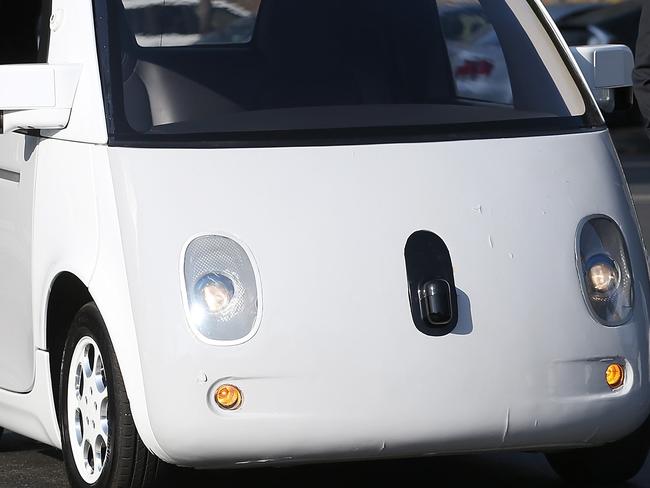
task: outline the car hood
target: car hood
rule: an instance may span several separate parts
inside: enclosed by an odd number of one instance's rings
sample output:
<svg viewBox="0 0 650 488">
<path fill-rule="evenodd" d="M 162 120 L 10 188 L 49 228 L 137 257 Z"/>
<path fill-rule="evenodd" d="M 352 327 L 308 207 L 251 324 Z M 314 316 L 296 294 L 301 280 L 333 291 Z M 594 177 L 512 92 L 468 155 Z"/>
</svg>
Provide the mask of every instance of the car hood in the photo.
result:
<svg viewBox="0 0 650 488">
<path fill-rule="evenodd" d="M 645 270 L 645 260 L 627 188 L 607 131 L 556 136 L 449 142 L 326 147 L 214 149 L 154 149 L 110 148 L 110 156 L 129 280 L 134 303 L 156 304 L 183 324 L 185 318 L 180 292 L 182 251 L 189 240 L 204 233 L 233 236 L 249 249 L 260 273 L 264 310 L 261 331 L 276 319 L 307 315 L 316 305 L 323 325 L 348 317 L 381 323 L 392 322 L 411 328 L 403 247 L 410 235 L 421 229 L 439 234 L 449 248 L 459 293 L 472 303 L 472 315 L 485 320 L 530 321 L 530 310 L 557 300 L 567 301 L 565 306 L 586 315 L 575 264 L 575 239 L 577 226 L 587 215 L 606 214 L 619 223 L 627 239 L 634 266 Z M 551 319 L 550 312 L 539 309 L 538 320 Z M 136 310 L 146 315 L 152 311 L 150 304 Z M 140 321 L 147 327 L 153 317 L 142 316 Z M 461 318 L 469 312 L 461 307 Z"/>
<path fill-rule="evenodd" d="M 194 412 L 205 424 L 232 431 L 237 426 L 221 421 L 204 404 L 210 382 L 234 377 L 248 394 L 247 414 L 261 423 L 249 432 L 261 449 L 283 435 L 281 417 L 308 420 L 318 412 L 349 437 L 363 425 L 375 425 L 377 431 L 391 431 L 385 418 L 408 418 L 413 437 L 420 436 L 424 425 L 452 435 L 442 424 L 431 424 L 431 415 L 450 419 L 472 414 L 477 392 L 489 387 L 478 446 L 488 447 L 505 440 L 501 421 L 507 411 L 512 434 L 508 445 L 526 445 L 525 431 L 536 404 L 591 389 L 591 364 L 622 350 L 644 378 L 647 371 L 647 277 L 645 257 L 626 184 L 607 131 L 552 136 L 447 142 L 324 147 L 213 149 L 156 149 L 110 148 L 109 154 L 146 397 L 152 424 L 169 453 L 182 457 L 183 445 L 197 435 L 210 446 L 210 429 L 182 437 L 166 426 L 183 411 Z M 257 333 L 240 346 L 214 346 L 199 341 L 188 326 L 182 298 L 181 262 L 185 243 L 201 234 L 226 234 L 247 245 L 259 271 L 261 320 Z M 596 323 L 583 301 L 576 265 L 575 244 L 577 227 L 586 216 L 606 213 L 618 223 L 626 237 L 635 280 L 636 306 L 632 323 L 618 333 Z M 418 230 L 433 231 L 446 242 L 451 258 L 458 298 L 458 326 L 444 337 L 430 337 L 417 329 L 411 316 L 404 251 L 408 237 Z M 279 406 L 270 392 L 291 386 L 302 393 L 291 402 Z M 333 386 L 350 393 L 346 402 L 323 404 L 323 393 Z M 387 405 L 382 395 L 388 383 L 403 393 L 403 403 Z M 589 405 L 587 394 L 584 402 L 570 402 L 577 419 Z M 551 429 L 536 442 L 558 442 Z M 569 370 L 569 387 L 555 380 Z M 611 428 L 598 431 L 603 440 L 614 435 Z M 630 430 L 638 418 L 625 414 Z M 630 408 L 642 413 L 641 403 L 630 403 Z M 441 403 L 440 391 L 453 402 Z M 227 455 L 244 456 L 244 449 Z"/>
</svg>

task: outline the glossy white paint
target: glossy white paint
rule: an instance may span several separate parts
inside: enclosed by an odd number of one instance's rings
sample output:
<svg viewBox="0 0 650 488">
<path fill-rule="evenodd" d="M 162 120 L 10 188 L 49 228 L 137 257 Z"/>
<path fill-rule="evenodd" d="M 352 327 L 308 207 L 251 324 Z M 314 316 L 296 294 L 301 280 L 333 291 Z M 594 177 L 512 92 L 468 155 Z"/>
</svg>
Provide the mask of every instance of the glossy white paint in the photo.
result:
<svg viewBox="0 0 650 488">
<path fill-rule="evenodd" d="M 167 462 L 196 466 L 221 466 L 429 454 L 488 449 L 597 445 L 618 438 L 636 428 L 650 411 L 647 266 L 630 197 L 608 133 L 596 132 L 540 137 L 408 144 L 260 149 L 108 149 L 89 1 L 55 0 L 50 62 L 82 66 L 69 124 L 59 132 L 43 132 L 38 146 L 25 157 L 25 135 L 0 135 L 0 169 L 21 176 L 19 190 L 34 192 L 31 206 L 14 206 L 19 196 L 0 180 L 0 199 L 7 199 L 0 212 L 0 263 L 20 251 L 15 291 L 0 276 L 0 291 L 16 293 L 25 309 L 3 309 L 0 350 L 0 425 L 60 448 L 50 379 L 46 316 L 50 287 L 60 272 L 71 272 L 85 283 L 103 315 L 120 364 L 137 428 L 147 447 Z M 264 311 L 257 334 L 244 344 L 215 346 L 199 341 L 187 326 L 179 267 L 184 245 L 192 236 L 215 233 L 236 237 L 250 251 L 258 268 Z M 605 213 L 618 223 L 626 237 L 635 278 L 636 307 L 631 322 L 615 329 L 599 325 L 590 315 L 582 299 L 574 252 L 577 225 L 585 216 Z M 446 337 L 428 337 L 417 331 L 410 317 L 403 252 L 407 237 L 421 228 L 439 233 L 450 249 L 459 295 L 459 326 Z M 238 412 L 215 409 L 210 399 L 217 385 L 228 380 L 244 391 L 244 404 Z M 630 383 L 614 393 L 603 382 L 604 366 L 612 359 L 626 362 Z M 20 373 L 5 368 L 5 361 L 22 362 Z"/>
<path fill-rule="evenodd" d="M 133 314 L 121 235 L 122 231 L 118 216 L 113 178 L 108 157 L 108 149 L 104 146 L 94 146 L 92 150 L 93 174 L 93 184 L 97 205 L 97 215 L 96 222 L 99 236 L 97 254 L 93 275 L 87 282 L 90 291 L 100 310 L 105 321 L 123 373 L 123 377 L 131 405 L 132 413 L 140 435 L 147 446 L 162 459 L 168 462 L 173 461 L 159 444 L 151 428 L 146 399 L 144 393 L 144 379 L 142 373 L 141 357 Z M 126 200 L 135 204 L 135 195 L 129 195 L 127 190 Z M 137 213 L 137 208 L 133 207 L 131 213 Z"/>
<path fill-rule="evenodd" d="M 50 370 L 49 357 L 46 351 L 36 350 L 34 357 L 34 363 L 36 372 L 34 386 L 29 393 L 16 393 L 0 388 L 0 424 L 5 428 L 21 434 L 25 436 L 61 449 L 61 441 L 55 408 L 52 400 L 53 394 L 50 378 Z"/>
<path fill-rule="evenodd" d="M 23 64 L 0 66 L 0 107 L 4 110 L 16 110 L 34 108 L 49 107 L 53 108 L 56 104 L 56 96 L 55 71 L 54 66 L 43 64 L 39 65 Z"/>
<path fill-rule="evenodd" d="M 118 220 L 113 185 L 106 147 L 51 139 L 45 139 L 40 145 L 43 156 L 39 162 L 39 174 L 34 216 L 33 274 L 34 278 L 32 297 L 36 344 L 40 348 L 46 349 L 46 313 L 50 287 L 56 277 L 64 271 L 72 272 L 88 287 L 104 318 L 119 360 L 134 416 L 140 435 L 150 449 L 155 449 L 160 458 L 170 461 L 158 444 L 149 426 L 140 361 L 122 249 L 120 226 Z M 2 411 L 0 399 L 0 416 Z"/>
<path fill-rule="evenodd" d="M 3 112 L 1 130 L 6 133 L 19 129 L 63 129 L 68 125 L 81 69 L 81 65 L 21 64 L 0 66 L 0 108 Z"/>
<path fill-rule="evenodd" d="M 38 155 L 38 139 L 34 137 L 12 133 L 0 135 L 0 268 L 2 272 L 0 282 L 0 308 L 2 315 L 0 322 L 0 387 L 11 391 L 22 392 L 30 391 L 34 384 L 34 342 L 33 329 L 29 326 L 32 322 L 31 294 L 32 284 L 32 271 L 31 251 L 33 240 L 33 229 L 30 224 L 33 213 L 34 190 Z"/>
<path fill-rule="evenodd" d="M 635 428 L 649 413 L 647 279 L 645 256 L 621 171 L 607 132 L 544 137 L 374 146 L 212 150 L 109 150 L 150 423 L 160 445 L 176 463 L 207 466 L 272 460 L 390 456 L 466 450 L 595 444 L 614 439 Z M 244 345 L 220 348 L 200 343 L 188 332 L 177 263 L 187 236 L 210 232 L 223 228 L 247 244 L 258 263 L 264 295 L 264 313 L 258 333 Z M 604 328 L 591 317 L 582 299 L 574 252 L 577 224 L 590 214 L 607 214 L 619 223 L 627 239 L 636 278 L 636 310 L 631 322 L 620 328 Z M 446 337 L 427 337 L 418 332 L 410 318 L 403 253 L 407 237 L 420 228 L 437 232 L 449 246 L 460 296 L 458 330 Z M 239 412 L 222 412 L 208 405 L 214 386 L 226 380 L 243 388 L 245 403 Z M 613 394 L 603 381 L 605 361 L 625 357 L 635 383 Z M 230 204 L 214 205 L 214 192 Z"/>
<path fill-rule="evenodd" d="M 55 29 L 51 29 L 49 64 L 78 65 L 82 66 L 69 123 L 63 130 L 41 132 L 44 137 L 96 144 L 105 144 L 107 140 L 107 133 L 97 56 L 92 7 L 92 2 L 88 0 L 52 0 L 52 12 L 54 12 Z"/>
</svg>

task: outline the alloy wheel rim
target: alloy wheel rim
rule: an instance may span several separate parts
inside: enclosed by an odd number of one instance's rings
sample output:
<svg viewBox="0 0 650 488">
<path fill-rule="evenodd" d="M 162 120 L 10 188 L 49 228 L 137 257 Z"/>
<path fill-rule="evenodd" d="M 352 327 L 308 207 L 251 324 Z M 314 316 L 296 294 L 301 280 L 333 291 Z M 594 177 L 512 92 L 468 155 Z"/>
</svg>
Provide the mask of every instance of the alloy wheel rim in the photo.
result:
<svg viewBox="0 0 650 488">
<path fill-rule="evenodd" d="M 86 483 L 91 484 L 95 483 L 102 474 L 106 461 L 108 450 L 108 431 L 109 427 L 108 410 L 108 388 L 102 354 L 95 341 L 87 336 L 80 339 L 76 346 L 72 356 L 68 378 L 67 405 L 68 435 L 77 471 Z"/>
</svg>

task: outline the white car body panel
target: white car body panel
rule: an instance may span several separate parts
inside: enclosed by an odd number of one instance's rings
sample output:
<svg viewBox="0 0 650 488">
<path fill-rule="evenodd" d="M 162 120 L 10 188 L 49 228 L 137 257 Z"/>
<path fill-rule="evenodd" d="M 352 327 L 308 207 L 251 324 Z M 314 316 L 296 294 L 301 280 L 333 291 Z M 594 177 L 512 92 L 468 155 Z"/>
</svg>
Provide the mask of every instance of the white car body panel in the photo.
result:
<svg viewBox="0 0 650 488">
<path fill-rule="evenodd" d="M 601 443 L 634 429 L 648 413 L 647 314 L 647 282 L 640 276 L 636 282 L 637 309 L 632 323 L 617 329 L 604 328 L 592 319 L 582 299 L 575 262 L 575 237 L 578 224 L 586 215 L 607 214 L 618 222 L 628 240 L 634 269 L 645 275 L 645 257 L 622 174 L 607 133 L 437 143 L 272 149 L 160 150 L 109 149 L 147 401 L 152 428 L 165 452 L 178 464 L 236 463 L 271 459 L 415 454 L 414 439 L 429 452 Z M 187 236 L 225 231 L 249 245 L 259 267 L 264 294 L 264 312 L 258 333 L 243 345 L 218 348 L 200 343 L 188 329 L 181 297 L 178 263 Z M 419 229 L 433 230 L 445 240 L 451 252 L 459 298 L 459 326 L 446 337 L 425 337 L 415 329 L 409 314 L 403 251 L 407 236 Z M 640 384 L 612 395 L 598 374 L 587 372 L 618 356 L 628 359 Z M 247 406 L 235 414 L 213 411 L 207 401 L 216 382 L 235 381 L 244 391 Z M 548 296 L 539 293 L 539 284 L 553 284 L 554 307 L 546 307 Z M 604 421 L 610 407 L 625 411 L 614 424 Z M 295 392 L 290 401 L 278 405 L 273 391 Z M 385 398 L 387 385 L 404 403 L 391 405 Z M 332 388 L 348 399 L 330 402 L 325 393 Z M 477 413 L 474 397 L 479 390 L 483 413 Z M 176 435 L 200 425 L 191 435 Z M 526 364 L 525 379 L 516 365 Z M 555 383 L 566 373 L 566 385 Z M 452 371 L 433 380 L 434 373 Z"/>
<path fill-rule="evenodd" d="M 52 385 L 50 379 L 50 370 L 49 357 L 46 351 L 37 350 L 34 356 L 36 379 L 33 387 L 29 393 L 17 393 L 6 390 L 0 388 L 0 421 L 4 427 L 28 437 L 60 449 L 61 445 L 60 434 L 54 402 L 52 401 L 53 395 Z"/>
<path fill-rule="evenodd" d="M 78 277 L 89 289 L 93 298 L 102 312 L 121 366 L 126 387 L 130 397 L 133 414 L 141 436 L 151 449 L 158 445 L 149 430 L 145 402 L 138 393 L 143 390 L 140 362 L 125 273 L 117 215 L 106 147 L 50 139 L 42 141 L 41 148 L 46 147 L 50 159 L 42 159 L 38 170 L 40 175 L 35 220 L 36 233 L 33 258 L 35 271 L 34 292 L 35 316 L 40 317 L 35 334 L 39 341 L 37 347 L 46 349 L 45 318 L 50 285 L 61 272 L 69 272 Z M 162 459 L 169 460 L 162 449 L 155 450 Z"/>
<path fill-rule="evenodd" d="M 107 144 L 107 131 L 97 54 L 92 2 L 87 0 L 52 0 L 52 13 L 50 45 L 48 62 L 52 64 L 79 64 L 83 66 L 80 76 L 69 124 L 65 129 L 56 131 L 43 131 L 41 135 L 51 138 L 96 144 Z"/>
<path fill-rule="evenodd" d="M 32 328 L 28 325 L 32 323 L 30 292 L 32 288 L 31 271 L 32 265 L 30 251 L 32 246 L 33 230 L 30 224 L 33 208 L 35 179 L 38 154 L 37 141 L 34 137 L 10 133 L 0 137 L 0 266 L 3 278 L 0 282 L 0 308 L 3 312 L 0 328 L 0 386 L 8 390 L 22 393 L 31 390 L 34 384 L 34 338 Z"/>
<path fill-rule="evenodd" d="M 50 62 L 83 66 L 68 127 L 57 132 L 45 131 L 27 166 L 19 157 L 3 159 L 1 169 L 33 183 L 33 208 L 21 207 L 11 220 L 0 214 L 0 223 L 23 222 L 31 237 L 15 243 L 0 237 L 10 252 L 22 252 L 30 270 L 20 281 L 20 290 L 27 289 L 24 311 L 4 312 L 3 319 L 28 324 L 10 337 L 6 332 L 0 342 L 0 367 L 12 361 L 22 372 L 0 375 L 0 425 L 59 448 L 61 444 L 51 383 L 47 336 L 47 307 L 52 284 L 61 273 L 71 273 L 84 283 L 100 309 L 118 357 L 138 432 L 149 449 L 168 463 L 205 467 L 432 454 L 479 450 L 600 445 L 633 431 L 650 413 L 647 265 L 632 204 L 612 143 L 606 131 L 544 136 L 426 143 L 315 147 L 224 149 L 109 148 L 90 1 L 54 0 Z M 249 248 L 257 265 L 264 303 L 259 329 L 247 342 L 232 346 L 214 346 L 198 341 L 187 323 L 179 267 L 184 246 L 192 236 L 205 234 L 230 235 Z M 626 239 L 635 280 L 635 312 L 629 324 L 604 328 L 591 317 L 582 296 L 575 258 L 576 227 L 586 216 L 605 213 L 618 223 Z M 417 330 L 410 315 L 404 258 L 405 241 L 415 230 L 436 231 L 450 249 L 459 296 L 459 325 L 445 337 L 428 337 Z M 235 413 L 218 410 L 209 401 L 216 384 L 225 380 L 234 382 L 244 390 L 244 407 Z M 605 363 L 625 359 L 630 374 L 625 388 L 612 393 L 601 378 Z M 1 156 L 14 152 L 26 135 L 0 135 Z"/>
</svg>

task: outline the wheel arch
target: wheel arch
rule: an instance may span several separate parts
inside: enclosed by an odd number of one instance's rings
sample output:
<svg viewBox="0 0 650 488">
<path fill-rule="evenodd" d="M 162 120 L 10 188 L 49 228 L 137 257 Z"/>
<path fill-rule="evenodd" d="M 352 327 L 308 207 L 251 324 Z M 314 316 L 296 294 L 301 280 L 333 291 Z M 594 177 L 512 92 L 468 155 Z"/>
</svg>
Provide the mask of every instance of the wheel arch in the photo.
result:
<svg viewBox="0 0 650 488">
<path fill-rule="evenodd" d="M 49 353 L 50 371 L 50 377 L 52 386 L 53 400 L 58 419 L 60 422 L 58 401 L 59 391 L 59 378 L 64 346 L 67 335 L 76 314 L 83 305 L 93 300 L 88 288 L 81 279 L 71 272 L 65 271 L 55 276 L 50 288 L 46 308 L 46 322 L 45 326 L 46 348 Z"/>
<path fill-rule="evenodd" d="M 89 286 L 75 273 L 68 271 L 60 271 L 52 280 L 46 302 L 45 327 L 44 334 L 49 355 L 49 378 L 52 388 L 52 400 L 56 412 L 58 424 L 60 425 L 59 398 L 61 364 L 66 339 L 74 318 L 78 311 L 88 302 L 95 302 L 105 324 L 109 339 L 112 344 L 122 373 L 134 420 L 141 438 L 147 447 L 160 458 L 166 461 L 171 460 L 159 445 L 151 428 L 142 380 L 137 342 L 131 314 L 130 303 L 123 303 L 119 298 L 120 294 L 111 289 L 107 280 L 97 280 L 94 276 Z"/>
<path fill-rule="evenodd" d="M 47 383 L 47 389 L 58 390 L 61 355 L 65 337 L 76 312 L 85 302 L 94 301 L 101 314 L 120 366 L 135 423 L 144 444 L 160 458 L 166 461 L 171 460 L 160 447 L 152 430 L 146 398 L 138 338 L 134 317 L 122 241 L 122 226 L 118 214 L 107 146 L 93 146 L 64 141 L 45 139 L 42 143 L 39 160 L 39 186 L 34 213 L 34 247 L 32 253 L 32 302 L 34 322 L 34 347 L 44 355 L 51 354 L 41 365 L 36 378 Z M 55 418 L 54 407 L 58 402 L 57 392 L 53 391 L 48 396 L 53 403 L 51 410 Z M 59 429 L 48 417 L 44 421 L 51 432 Z M 37 408 L 44 407 L 43 400 L 39 398 Z"/>
</svg>

